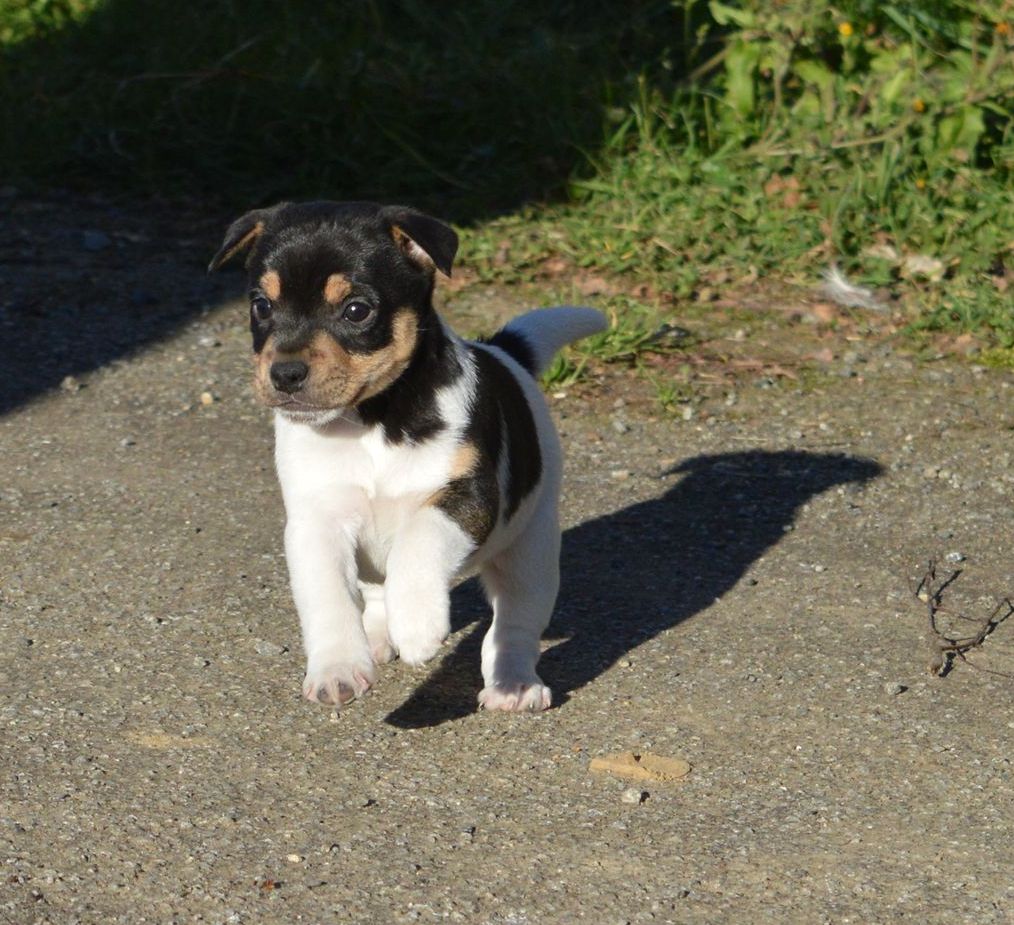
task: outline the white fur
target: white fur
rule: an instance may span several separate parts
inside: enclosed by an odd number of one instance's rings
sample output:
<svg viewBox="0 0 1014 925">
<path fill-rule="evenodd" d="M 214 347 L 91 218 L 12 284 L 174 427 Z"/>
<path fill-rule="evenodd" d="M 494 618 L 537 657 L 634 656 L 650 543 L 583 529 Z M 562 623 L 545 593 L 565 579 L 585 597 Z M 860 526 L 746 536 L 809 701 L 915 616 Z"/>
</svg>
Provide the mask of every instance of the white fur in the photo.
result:
<svg viewBox="0 0 1014 925">
<path fill-rule="evenodd" d="M 540 481 L 508 521 L 501 518 L 481 548 L 445 513 L 428 502 L 449 480 L 454 458 L 467 424 L 478 372 L 464 345 L 448 332 L 464 366 L 464 375 L 437 394 L 441 416 L 448 426 L 420 445 L 387 443 L 380 427 L 365 427 L 352 412 L 339 413 L 332 419 L 307 423 L 276 412 L 276 463 L 287 514 L 285 544 L 295 602 L 300 618 L 308 666 L 303 690 L 310 699 L 338 703 L 364 692 L 376 680 L 376 665 L 398 654 L 408 664 L 420 665 L 435 655 L 449 631 L 449 589 L 455 581 L 479 571 L 494 609 L 494 620 L 482 646 L 483 689 L 479 701 L 487 709 L 542 710 L 550 705 L 551 693 L 535 672 L 541 634 L 549 620 L 558 590 L 559 533 L 557 511 L 561 472 L 559 441 L 538 383 L 502 350 L 482 344 L 514 373 L 532 410 L 543 464 Z M 557 318 L 569 339 L 605 325 L 602 316 L 589 309 L 563 308 L 533 312 L 510 323 L 546 362 L 563 343 L 561 331 L 546 322 Z"/>
</svg>

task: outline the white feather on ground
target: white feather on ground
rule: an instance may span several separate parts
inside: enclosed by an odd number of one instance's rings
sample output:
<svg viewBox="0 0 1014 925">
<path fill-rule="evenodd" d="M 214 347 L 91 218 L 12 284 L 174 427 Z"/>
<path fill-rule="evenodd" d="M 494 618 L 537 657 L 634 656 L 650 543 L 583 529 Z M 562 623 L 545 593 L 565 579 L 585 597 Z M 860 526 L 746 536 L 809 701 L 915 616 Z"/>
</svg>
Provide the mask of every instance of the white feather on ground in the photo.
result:
<svg viewBox="0 0 1014 925">
<path fill-rule="evenodd" d="M 837 266 L 832 266 L 824 271 L 822 275 L 824 282 L 821 288 L 821 292 L 837 304 L 847 307 L 857 307 L 880 311 L 887 311 L 887 306 L 879 300 L 871 289 L 851 283 Z"/>
</svg>

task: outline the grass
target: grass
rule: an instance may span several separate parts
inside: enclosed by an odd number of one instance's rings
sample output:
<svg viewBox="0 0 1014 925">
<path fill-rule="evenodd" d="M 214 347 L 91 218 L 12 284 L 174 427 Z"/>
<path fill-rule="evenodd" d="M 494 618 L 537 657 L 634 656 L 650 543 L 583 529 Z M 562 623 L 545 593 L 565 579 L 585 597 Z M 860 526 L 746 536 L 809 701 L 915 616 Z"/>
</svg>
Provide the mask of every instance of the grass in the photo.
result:
<svg viewBox="0 0 1014 925">
<path fill-rule="evenodd" d="M 853 0 L 838 3 L 660 0 L 537 3 L 532 0 L 455 0 L 435 10 L 420 0 L 368 0 L 353 4 L 234 2 L 182 5 L 162 0 L 13 0 L 0 9 L 0 104 L 19 131 L 0 134 L 0 155 L 13 182 L 206 197 L 221 210 L 302 195 L 411 201 L 468 226 L 467 262 L 480 279 L 505 283 L 539 281 L 550 261 L 572 273 L 605 276 L 614 295 L 596 299 L 616 318 L 617 326 L 550 371 L 553 384 L 575 377 L 589 356 L 613 360 L 660 348 L 653 338 L 673 302 L 745 274 L 811 282 L 833 261 L 855 281 L 889 289 L 916 332 L 972 333 L 1000 364 L 1014 349 L 1014 316 L 1006 286 L 1014 281 L 1014 5 L 1008 0 L 932 0 L 916 5 Z"/>
</svg>

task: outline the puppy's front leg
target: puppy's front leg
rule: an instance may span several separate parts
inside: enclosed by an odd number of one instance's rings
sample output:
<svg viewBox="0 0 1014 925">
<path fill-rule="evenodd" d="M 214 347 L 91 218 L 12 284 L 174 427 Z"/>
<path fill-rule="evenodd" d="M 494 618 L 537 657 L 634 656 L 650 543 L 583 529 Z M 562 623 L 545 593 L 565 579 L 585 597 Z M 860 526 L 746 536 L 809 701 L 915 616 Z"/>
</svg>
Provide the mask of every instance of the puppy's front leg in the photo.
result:
<svg viewBox="0 0 1014 925">
<path fill-rule="evenodd" d="M 308 511 L 289 515 L 285 532 L 285 545 L 294 599 L 299 615 L 308 665 L 302 691 L 308 699 L 323 703 L 342 704 L 365 692 L 375 680 L 375 669 L 362 621 L 362 605 L 357 586 L 355 552 L 357 523 L 351 519 L 336 521 L 332 515 Z"/>
<path fill-rule="evenodd" d="M 385 597 L 390 639 L 402 660 L 413 665 L 420 665 L 434 656 L 450 630 L 450 583 L 475 545 L 472 539 L 445 513 L 433 507 L 424 507 L 413 515 L 395 539 L 388 559 Z"/>
</svg>

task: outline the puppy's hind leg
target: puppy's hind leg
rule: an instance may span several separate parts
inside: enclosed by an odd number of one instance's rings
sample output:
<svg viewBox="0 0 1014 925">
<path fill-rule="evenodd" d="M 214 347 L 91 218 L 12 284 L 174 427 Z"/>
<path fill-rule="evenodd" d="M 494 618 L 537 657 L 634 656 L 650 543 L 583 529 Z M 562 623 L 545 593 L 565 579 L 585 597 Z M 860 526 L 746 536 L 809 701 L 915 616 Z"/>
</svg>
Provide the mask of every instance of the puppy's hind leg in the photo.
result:
<svg viewBox="0 0 1014 925">
<path fill-rule="evenodd" d="M 483 567 L 481 577 L 494 611 L 493 622 L 482 644 L 482 672 L 485 685 L 478 698 L 483 709 L 538 712 L 551 706 L 551 692 L 535 671 L 540 652 L 540 638 L 550 619 L 559 588 L 560 533 L 554 499 L 545 496 L 530 522 L 515 542 Z"/>
</svg>

